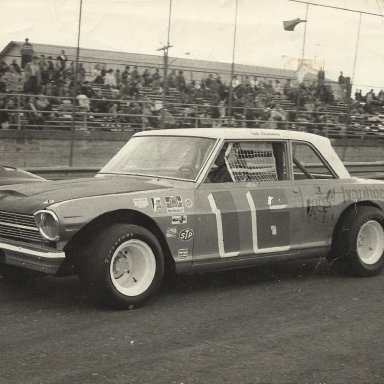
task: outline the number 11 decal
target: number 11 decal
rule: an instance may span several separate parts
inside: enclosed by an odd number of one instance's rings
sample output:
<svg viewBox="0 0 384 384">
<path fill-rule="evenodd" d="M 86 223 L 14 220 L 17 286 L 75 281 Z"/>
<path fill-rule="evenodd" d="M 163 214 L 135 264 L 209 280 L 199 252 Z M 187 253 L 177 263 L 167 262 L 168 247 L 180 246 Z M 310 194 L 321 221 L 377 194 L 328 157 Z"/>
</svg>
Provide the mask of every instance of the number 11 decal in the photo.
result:
<svg viewBox="0 0 384 384">
<path fill-rule="evenodd" d="M 252 250 L 248 249 L 241 249 L 240 243 L 239 224 L 239 219 L 237 209 L 232 194 L 228 191 L 212 192 L 208 195 L 208 199 L 211 209 L 215 216 L 217 229 L 219 255 L 223 258 L 239 256 L 241 250 L 246 254 L 250 252 L 256 254 L 286 251 L 290 249 L 289 242 L 289 235 L 281 234 L 277 229 L 282 225 L 288 225 L 289 221 L 289 213 L 285 211 L 286 205 L 272 206 L 267 206 L 261 210 L 259 219 L 256 212 L 255 199 L 259 201 L 255 195 L 256 191 L 248 191 L 245 196 L 248 203 L 251 222 Z M 269 238 L 264 239 L 266 231 L 265 226 L 269 226 L 267 230 L 270 234 Z M 259 247 L 259 241 L 258 224 L 260 227 L 260 234 L 261 238 Z M 281 213 L 271 214 L 276 211 L 285 210 Z M 271 209 L 271 213 L 267 212 Z"/>
<path fill-rule="evenodd" d="M 238 223 L 238 217 L 235 204 L 232 196 L 229 191 L 224 191 L 222 192 L 216 192 L 208 194 L 208 199 L 212 212 L 215 214 L 216 220 L 218 239 L 218 244 L 219 254 L 221 258 L 230 257 L 238 256 L 240 249 L 240 237 L 238 231 L 239 226 Z M 227 252 L 225 251 L 224 242 L 224 233 L 227 240 L 227 248 L 232 251 Z M 227 215 L 229 220 L 223 220 L 223 218 L 227 218 Z"/>
</svg>

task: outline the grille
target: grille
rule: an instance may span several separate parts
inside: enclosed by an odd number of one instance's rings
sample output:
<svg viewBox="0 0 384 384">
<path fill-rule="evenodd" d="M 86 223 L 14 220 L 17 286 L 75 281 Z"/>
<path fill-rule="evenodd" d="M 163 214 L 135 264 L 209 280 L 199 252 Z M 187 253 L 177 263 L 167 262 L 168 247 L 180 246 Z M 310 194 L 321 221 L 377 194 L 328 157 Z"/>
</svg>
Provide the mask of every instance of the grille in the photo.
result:
<svg viewBox="0 0 384 384">
<path fill-rule="evenodd" d="M 0 237 L 7 238 L 15 239 L 23 241 L 43 242 L 47 242 L 41 235 L 39 231 L 36 226 L 34 218 L 32 215 L 28 215 L 12 213 L 0 211 Z"/>
</svg>

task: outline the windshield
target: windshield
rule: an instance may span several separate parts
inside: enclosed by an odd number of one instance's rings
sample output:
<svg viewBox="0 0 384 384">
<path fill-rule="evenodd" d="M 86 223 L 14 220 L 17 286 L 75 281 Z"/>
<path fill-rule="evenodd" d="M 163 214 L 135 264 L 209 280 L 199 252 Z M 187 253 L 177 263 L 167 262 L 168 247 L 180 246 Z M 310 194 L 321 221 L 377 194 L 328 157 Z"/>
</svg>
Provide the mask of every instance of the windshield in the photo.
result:
<svg viewBox="0 0 384 384">
<path fill-rule="evenodd" d="M 115 173 L 143 175 L 162 177 L 178 178 L 190 180 L 195 180 L 206 160 L 214 145 L 215 140 L 206 138 L 178 136 L 140 136 L 131 138 L 128 142 L 107 164 L 99 173 Z"/>
</svg>

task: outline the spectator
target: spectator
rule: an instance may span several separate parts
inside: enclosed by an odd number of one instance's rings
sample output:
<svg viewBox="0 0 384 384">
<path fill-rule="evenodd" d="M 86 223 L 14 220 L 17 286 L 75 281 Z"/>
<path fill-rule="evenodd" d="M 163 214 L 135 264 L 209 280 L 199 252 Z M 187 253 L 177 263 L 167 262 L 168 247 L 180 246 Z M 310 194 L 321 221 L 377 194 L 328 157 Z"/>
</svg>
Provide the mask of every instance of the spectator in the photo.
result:
<svg viewBox="0 0 384 384">
<path fill-rule="evenodd" d="M 94 92 L 92 88 L 88 82 L 89 81 L 85 81 L 82 85 L 81 88 L 81 92 L 89 98 L 93 98 L 94 96 Z"/>
<path fill-rule="evenodd" d="M 81 62 L 80 64 L 79 62 L 78 69 L 78 81 L 82 83 L 85 81 L 86 77 L 86 70 Z"/>
<path fill-rule="evenodd" d="M 121 75 L 122 77 L 122 82 L 125 83 L 126 83 L 130 75 L 130 66 L 127 65 Z"/>
<path fill-rule="evenodd" d="M 31 62 L 33 58 L 34 52 L 33 48 L 27 37 L 25 40 L 25 42 L 22 46 L 20 51 L 21 57 L 21 68 L 25 69 L 24 68 L 27 63 Z"/>
<path fill-rule="evenodd" d="M 13 93 L 20 91 L 21 85 L 21 77 L 20 73 L 17 72 L 14 66 L 10 66 L 10 67 L 9 71 L 5 73 L 2 77 L 2 81 L 5 83 L 6 91 L 9 92 L 15 92 Z"/>
<path fill-rule="evenodd" d="M 41 112 L 42 117 L 45 119 L 50 116 L 51 112 L 52 112 L 52 108 L 51 104 L 45 95 L 43 95 L 39 94 L 35 103 L 35 104 L 37 111 Z"/>
<path fill-rule="evenodd" d="M 61 70 L 63 70 L 65 69 L 67 60 L 68 60 L 64 50 L 61 50 L 61 54 L 57 57 L 57 61 L 59 62 Z"/>
<path fill-rule="evenodd" d="M 279 80 L 275 80 L 274 84 L 273 85 L 274 94 L 277 95 L 282 95 L 284 92 L 284 88 L 282 84 L 281 84 Z"/>
<path fill-rule="evenodd" d="M 183 71 L 180 70 L 178 73 L 177 80 L 177 89 L 180 91 L 184 91 L 186 83 L 184 76 Z"/>
<path fill-rule="evenodd" d="M 8 129 L 9 127 L 9 114 L 6 109 L 5 100 L 2 98 L 0 98 L 0 128 L 3 129 Z"/>
<path fill-rule="evenodd" d="M 143 84 L 145 87 L 150 86 L 151 82 L 151 75 L 147 67 L 144 71 L 142 76 L 143 80 Z"/>
<path fill-rule="evenodd" d="M 91 73 L 90 81 L 93 82 L 97 82 L 96 79 L 100 77 L 101 73 L 99 64 L 95 64 L 94 67 L 94 68 Z"/>
<path fill-rule="evenodd" d="M 176 88 L 177 86 L 177 79 L 176 70 L 175 72 L 174 68 L 168 76 L 168 86 L 171 88 Z"/>
<path fill-rule="evenodd" d="M 220 127 L 221 125 L 220 117 L 219 100 L 217 99 L 215 99 L 212 103 L 210 111 L 210 115 L 212 120 L 212 126 L 213 128 Z"/>
<path fill-rule="evenodd" d="M 113 69 L 109 69 L 106 74 L 104 78 L 104 85 L 108 86 L 109 87 L 116 87 L 116 80 Z"/>
<path fill-rule="evenodd" d="M 43 124 L 45 120 L 42 113 L 38 111 L 37 107 L 36 106 L 36 101 L 35 97 L 31 96 L 28 101 L 27 104 L 27 109 L 30 111 L 26 114 L 28 122 L 28 123 L 35 126 L 39 126 Z"/>
<path fill-rule="evenodd" d="M 24 70 L 25 77 L 24 84 L 24 88 L 26 93 L 29 93 L 36 94 L 39 92 L 41 84 L 41 74 L 40 67 L 38 61 L 39 58 L 36 56 L 34 56 L 32 62 L 29 62 L 25 65 Z"/>
<path fill-rule="evenodd" d="M 237 75 L 234 75 L 232 81 L 232 88 L 235 89 L 240 85 L 240 81 L 238 80 Z"/>
<path fill-rule="evenodd" d="M 130 74 L 131 78 L 134 80 L 138 81 L 140 77 L 140 75 L 138 71 L 138 67 L 135 65 L 133 69 Z"/>
<path fill-rule="evenodd" d="M 356 90 L 355 95 L 355 100 L 357 100 L 359 102 L 364 102 L 364 99 L 362 95 L 362 90 Z"/>
<path fill-rule="evenodd" d="M 344 85 L 345 83 L 345 79 L 343 75 L 343 72 L 341 71 L 339 76 L 338 78 L 338 82 L 340 85 Z"/>
<path fill-rule="evenodd" d="M 21 69 L 19 65 L 17 64 L 16 59 L 13 59 L 11 65 L 11 67 L 14 67 L 15 71 L 20 74 L 21 74 Z"/>
<path fill-rule="evenodd" d="M 122 76 L 120 70 L 121 69 L 116 69 L 115 74 L 116 87 L 119 88 L 121 87 L 122 81 Z"/>
<path fill-rule="evenodd" d="M 119 99 L 121 97 L 121 93 L 119 89 L 115 87 L 112 86 L 111 89 L 111 98 L 114 100 Z"/>
<path fill-rule="evenodd" d="M 164 128 L 174 128 L 176 124 L 176 120 L 173 115 L 172 115 L 168 109 L 165 109 L 160 112 L 160 118 L 163 119 L 164 123 Z"/>
<path fill-rule="evenodd" d="M 80 91 L 76 97 L 78 104 L 81 109 L 85 111 L 89 111 L 90 109 L 90 101 L 87 95 Z"/>
</svg>

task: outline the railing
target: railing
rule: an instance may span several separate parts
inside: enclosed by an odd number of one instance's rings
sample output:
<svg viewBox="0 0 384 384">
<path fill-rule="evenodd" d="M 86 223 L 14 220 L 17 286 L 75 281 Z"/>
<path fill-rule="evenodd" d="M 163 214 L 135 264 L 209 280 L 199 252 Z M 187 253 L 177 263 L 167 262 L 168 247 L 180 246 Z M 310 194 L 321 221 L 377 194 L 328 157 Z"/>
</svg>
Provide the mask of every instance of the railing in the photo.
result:
<svg viewBox="0 0 384 384">
<path fill-rule="evenodd" d="M 368 135 L 381 137 L 384 133 L 377 124 L 369 121 L 369 117 L 356 119 L 347 112 L 334 111 L 332 106 L 325 106 L 325 110 L 318 112 L 298 110 L 294 104 L 281 96 L 276 96 L 271 99 L 277 103 L 281 102 L 286 118 L 281 121 L 277 121 L 266 117 L 267 109 L 263 108 L 249 107 L 233 108 L 233 115 L 228 117 L 228 108 L 224 105 L 212 105 L 209 100 L 203 100 L 199 103 L 187 104 L 169 94 L 166 106 L 171 113 L 166 115 L 164 121 L 164 128 L 187 127 L 219 127 L 223 126 L 238 127 L 273 128 L 288 129 L 313 132 L 332 138 L 348 137 L 353 138 L 363 138 Z M 109 113 L 93 112 L 79 106 L 74 98 L 59 96 L 44 96 L 51 104 L 51 109 L 32 109 L 28 100 L 33 95 L 5 93 L 0 95 L 0 97 L 13 99 L 13 109 L 0 108 L 0 111 L 7 111 L 11 119 L 8 127 L 12 129 L 55 130 L 102 130 L 107 131 L 155 129 L 162 125 L 161 102 L 161 95 L 151 94 L 147 89 L 143 100 L 115 99 L 110 98 L 106 99 L 94 98 L 88 100 L 93 104 L 98 103 L 117 104 L 120 108 L 118 112 Z M 134 103 L 141 105 L 145 109 L 134 113 L 130 112 L 129 105 Z M 211 108 L 218 108 L 220 116 L 214 119 L 210 116 Z M 188 116 L 184 113 L 189 107 L 194 113 Z M 315 116 L 319 117 L 321 121 L 311 121 Z"/>
</svg>

